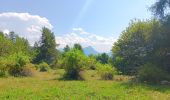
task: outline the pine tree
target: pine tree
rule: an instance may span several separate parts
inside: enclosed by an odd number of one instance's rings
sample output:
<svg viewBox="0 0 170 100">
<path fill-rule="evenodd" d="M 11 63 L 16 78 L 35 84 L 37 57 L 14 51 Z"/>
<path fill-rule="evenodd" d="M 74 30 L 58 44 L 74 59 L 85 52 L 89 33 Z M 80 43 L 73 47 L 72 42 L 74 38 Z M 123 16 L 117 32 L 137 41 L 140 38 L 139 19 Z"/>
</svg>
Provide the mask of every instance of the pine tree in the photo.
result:
<svg viewBox="0 0 170 100">
<path fill-rule="evenodd" d="M 70 48 L 67 44 L 64 48 L 64 52 L 66 53 L 66 52 L 70 51 Z"/>
<path fill-rule="evenodd" d="M 81 45 L 77 43 L 73 45 L 75 46 L 73 48 L 81 51 L 82 53 L 83 51 L 83 49 Z"/>
<path fill-rule="evenodd" d="M 56 47 L 57 45 L 55 41 L 55 37 L 53 32 L 50 32 L 52 31 L 45 27 L 43 28 L 42 29 L 42 35 L 40 43 L 39 52 L 39 53 L 36 60 L 38 61 L 36 62 L 40 62 L 43 61 L 49 63 L 47 64 L 52 64 L 52 62 L 56 59 L 57 53 Z"/>
</svg>

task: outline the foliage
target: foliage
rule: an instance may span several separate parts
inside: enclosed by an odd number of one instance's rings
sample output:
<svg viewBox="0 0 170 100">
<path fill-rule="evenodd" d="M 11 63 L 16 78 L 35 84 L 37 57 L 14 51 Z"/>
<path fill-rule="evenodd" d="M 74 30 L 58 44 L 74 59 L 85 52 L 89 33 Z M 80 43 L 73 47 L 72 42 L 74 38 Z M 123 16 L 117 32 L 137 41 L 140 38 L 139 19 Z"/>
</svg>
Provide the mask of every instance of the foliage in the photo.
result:
<svg viewBox="0 0 170 100">
<path fill-rule="evenodd" d="M 63 68 L 64 64 L 63 61 L 65 56 L 65 52 L 64 52 L 57 50 L 57 59 L 55 59 L 55 62 L 54 60 L 50 66 L 52 69 L 57 69 L 60 68 L 58 69 Z"/>
<path fill-rule="evenodd" d="M 66 52 L 70 51 L 70 48 L 67 44 L 64 48 L 64 52 L 66 53 Z"/>
<path fill-rule="evenodd" d="M 64 68 L 66 72 L 64 77 L 67 79 L 80 79 L 83 77 L 81 77 L 79 72 L 83 70 L 87 65 L 86 60 L 87 62 L 87 59 L 85 55 L 78 49 L 73 49 L 71 50 L 65 54 L 64 61 Z"/>
<path fill-rule="evenodd" d="M 94 56 L 89 56 L 87 60 L 87 64 L 89 69 L 95 70 L 96 68 L 96 62 L 97 64 L 96 57 Z"/>
<path fill-rule="evenodd" d="M 63 58 L 59 58 L 56 62 L 53 68 L 54 69 L 63 69 L 64 67 L 64 59 Z"/>
<path fill-rule="evenodd" d="M 112 64 L 113 66 L 116 65 L 116 68 L 120 71 L 125 73 L 127 69 L 126 68 L 128 67 L 124 67 L 125 65 L 123 57 L 118 56 L 112 59 L 114 60 Z"/>
<path fill-rule="evenodd" d="M 8 76 L 8 67 L 7 66 L 8 62 L 2 58 L 0 58 L 0 77 L 4 77 Z"/>
<path fill-rule="evenodd" d="M 0 47 L 0 54 L 1 58 L 3 55 L 3 57 L 11 55 L 15 53 L 19 53 L 21 52 L 26 55 L 27 55 L 31 56 L 29 55 L 31 52 L 30 47 L 28 41 L 25 39 L 20 37 L 13 32 L 12 32 L 9 34 L 4 35 L 4 33 L 0 32 L 1 36 L 0 34 L 0 44 L 1 42 Z"/>
<path fill-rule="evenodd" d="M 108 64 L 103 64 L 97 63 L 97 70 L 101 77 L 101 79 L 106 80 L 112 80 L 114 75 L 118 73 L 117 72 L 115 68 Z"/>
<path fill-rule="evenodd" d="M 7 64 L 9 63 L 7 60 L 2 57 L 0 57 L 0 77 L 4 77 L 7 76 L 8 68 Z"/>
<path fill-rule="evenodd" d="M 1 34 L 0 37 L 0 55 L 1 57 L 4 56 L 11 54 L 12 54 L 12 51 L 11 51 L 13 47 L 12 41 L 11 41 L 5 37 L 3 33 L 0 33 Z"/>
<path fill-rule="evenodd" d="M 164 70 L 163 70 L 159 67 L 157 65 L 150 63 L 145 64 L 144 67 L 143 65 L 139 71 L 138 78 L 140 81 L 145 82 L 143 81 L 150 83 L 155 83 L 153 84 L 157 83 L 160 83 L 161 81 L 168 80 L 169 82 L 170 78 L 170 74 L 169 76 L 168 73 Z"/>
<path fill-rule="evenodd" d="M 7 57 L 0 57 L 0 68 L 1 74 L 5 76 L 9 74 L 8 73 L 11 75 L 16 76 L 21 76 L 21 72 L 22 70 L 25 66 L 27 64 L 31 61 L 29 60 L 30 58 L 22 53 L 16 53 Z"/>
<path fill-rule="evenodd" d="M 151 60 L 154 60 L 154 64 L 155 62 L 157 66 L 161 66 L 161 69 L 166 70 L 169 74 L 170 70 L 170 66 L 169 68 L 170 62 L 169 63 L 170 57 L 170 47 L 169 43 L 170 45 L 170 39 L 169 41 L 170 35 L 170 28 L 169 30 L 170 24 L 170 16 L 169 12 L 170 4 L 169 0 L 158 0 L 153 6 L 152 4 L 151 10 L 155 15 L 156 17 L 160 18 L 161 28 L 160 34 L 156 34 L 153 39 L 155 39 L 154 46 L 154 52 L 152 53 L 153 59 Z"/>
<path fill-rule="evenodd" d="M 57 56 L 57 52 L 56 47 L 57 45 L 55 41 L 55 37 L 53 32 L 47 28 L 44 27 L 42 30 L 42 34 L 41 38 L 40 43 L 39 45 L 35 45 L 36 47 L 35 46 L 37 53 L 38 53 L 36 59 L 35 57 L 34 62 L 39 63 L 43 61 L 49 63 L 47 64 L 52 64 L 53 62 L 54 61 L 55 61 Z"/>
<path fill-rule="evenodd" d="M 122 32 L 121 37 L 117 40 L 119 41 L 115 42 L 113 47 L 112 50 L 114 56 L 113 63 L 115 67 L 120 70 L 123 74 L 136 75 L 138 70 L 140 66 L 144 64 L 148 61 L 153 61 L 152 58 L 155 58 L 150 54 L 153 54 L 153 52 L 157 43 L 156 42 L 161 38 L 160 35 L 160 26 L 161 26 L 159 22 L 157 20 L 153 19 L 153 20 L 142 21 L 138 20 L 132 21 L 132 22 L 129 27 L 127 27 L 125 31 Z"/>
<path fill-rule="evenodd" d="M 19 53 L 12 55 L 9 57 L 9 61 L 10 59 L 12 63 L 9 65 L 8 64 L 9 70 L 9 74 L 13 75 L 14 76 L 22 76 L 22 71 L 26 64 L 28 64 L 30 62 L 29 57 L 22 54 L 22 53 Z"/>
<path fill-rule="evenodd" d="M 77 49 L 81 51 L 82 53 L 83 51 L 83 49 L 81 45 L 77 43 L 75 45 L 74 43 L 73 49 Z"/>
<path fill-rule="evenodd" d="M 97 61 L 103 64 L 108 64 L 109 62 L 109 56 L 105 53 L 103 53 L 98 55 L 97 54 L 96 59 Z"/>
<path fill-rule="evenodd" d="M 170 5 L 170 1 L 168 0 L 159 0 L 153 5 L 152 6 L 150 9 L 155 15 L 161 18 L 165 17 L 167 15 L 166 11 L 167 13 L 167 8 L 169 11 Z"/>
<path fill-rule="evenodd" d="M 7 71 L 1 70 L 0 71 L 0 77 L 8 77 L 9 75 Z"/>
<path fill-rule="evenodd" d="M 62 64 L 59 62 L 62 61 L 63 57 L 63 53 L 60 51 L 56 49 L 56 57 L 53 61 L 53 63 L 52 61 L 50 65 L 49 65 L 51 69 L 55 69 L 59 66 L 58 65 Z"/>
<path fill-rule="evenodd" d="M 45 62 L 42 62 L 38 65 L 39 67 L 40 72 L 45 72 L 49 70 L 50 69 L 49 65 Z"/>
</svg>

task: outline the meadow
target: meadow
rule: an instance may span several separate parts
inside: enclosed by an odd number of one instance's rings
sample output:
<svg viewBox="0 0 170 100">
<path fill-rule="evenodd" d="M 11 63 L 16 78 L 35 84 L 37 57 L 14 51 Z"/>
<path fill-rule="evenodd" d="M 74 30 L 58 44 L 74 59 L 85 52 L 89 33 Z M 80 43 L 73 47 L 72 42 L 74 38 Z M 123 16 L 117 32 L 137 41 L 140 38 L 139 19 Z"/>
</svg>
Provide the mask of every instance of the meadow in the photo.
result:
<svg viewBox="0 0 170 100">
<path fill-rule="evenodd" d="M 170 98 L 170 87 L 166 86 L 154 85 L 150 85 L 139 83 L 141 84 L 137 83 L 130 82 L 131 77 L 125 76 L 115 76 L 113 80 L 107 81 L 102 81 L 95 71 L 91 70 L 85 71 L 83 74 L 85 78 L 85 80 L 84 81 L 70 80 L 60 80 L 60 77 L 64 74 L 64 70 L 61 69 L 56 71 L 42 72 L 36 72 L 36 74 L 32 77 L 14 77 L 0 78 L 0 99 L 3 100 L 79 100 L 131 100 L 169 100 Z"/>
</svg>

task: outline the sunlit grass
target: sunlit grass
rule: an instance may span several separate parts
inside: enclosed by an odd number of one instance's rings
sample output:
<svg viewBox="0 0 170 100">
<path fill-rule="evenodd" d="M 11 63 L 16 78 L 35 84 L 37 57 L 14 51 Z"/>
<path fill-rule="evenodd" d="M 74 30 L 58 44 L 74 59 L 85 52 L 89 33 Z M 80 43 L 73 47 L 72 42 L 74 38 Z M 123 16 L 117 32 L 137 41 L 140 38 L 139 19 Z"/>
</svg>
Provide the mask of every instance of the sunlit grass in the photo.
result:
<svg viewBox="0 0 170 100">
<path fill-rule="evenodd" d="M 57 79 L 62 76 L 63 72 L 63 70 L 58 70 L 57 72 L 53 72 L 53 71 L 49 72 L 37 73 L 36 77 L 28 78 L 16 78 L 12 77 L 6 78 L 1 78 L 0 81 L 0 99 L 5 100 L 3 99 L 18 100 L 49 100 L 92 100 L 144 100 L 169 100 L 170 98 L 170 88 L 167 86 L 150 86 L 152 85 L 129 83 L 126 78 L 118 81 L 117 80 L 109 81 L 103 81 L 98 77 L 96 72 L 94 71 L 85 71 L 84 74 L 85 78 L 86 76 L 86 81 L 62 81 Z M 115 76 L 118 77 L 120 76 Z"/>
</svg>

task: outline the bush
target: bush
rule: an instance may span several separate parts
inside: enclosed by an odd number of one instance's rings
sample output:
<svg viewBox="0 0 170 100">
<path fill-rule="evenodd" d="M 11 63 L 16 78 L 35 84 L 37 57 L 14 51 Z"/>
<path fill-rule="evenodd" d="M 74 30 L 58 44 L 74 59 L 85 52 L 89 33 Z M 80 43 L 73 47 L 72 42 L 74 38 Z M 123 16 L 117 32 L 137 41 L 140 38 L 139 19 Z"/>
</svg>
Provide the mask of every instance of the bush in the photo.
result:
<svg viewBox="0 0 170 100">
<path fill-rule="evenodd" d="M 20 64 L 17 63 L 16 65 L 10 67 L 9 72 L 9 74 L 16 77 L 21 76 L 22 67 L 24 66 L 21 67 Z"/>
<path fill-rule="evenodd" d="M 94 70 L 96 69 L 96 63 L 97 63 L 96 59 L 92 57 L 88 57 L 87 61 L 88 67 L 89 69 Z"/>
<path fill-rule="evenodd" d="M 29 59 L 29 57 L 24 55 L 25 54 L 19 53 L 12 55 L 8 58 L 8 61 L 11 61 L 11 63 L 7 64 L 7 67 L 10 69 L 8 70 L 10 75 L 17 77 L 18 76 L 22 76 L 22 71 L 26 64 L 30 62 Z"/>
<path fill-rule="evenodd" d="M 108 64 L 103 64 L 97 63 L 97 71 L 101 78 L 101 79 L 106 80 L 112 80 L 114 75 L 117 73 L 116 69 L 110 65 Z"/>
<path fill-rule="evenodd" d="M 61 58 L 57 59 L 57 60 L 53 66 L 53 69 L 63 69 L 64 67 L 63 59 Z"/>
<path fill-rule="evenodd" d="M 35 74 L 36 68 L 34 64 L 28 63 L 30 64 L 27 64 L 23 67 L 21 72 L 21 76 L 27 76 L 25 77 L 30 76 L 34 76 Z"/>
<path fill-rule="evenodd" d="M 3 77 L 8 75 L 8 73 L 11 75 L 16 76 L 20 76 L 21 74 L 22 68 L 25 67 L 26 64 L 29 63 L 29 57 L 21 53 L 16 53 L 7 57 L 0 57 L 0 76 L 1 76 Z"/>
<path fill-rule="evenodd" d="M 6 77 L 8 74 L 7 61 L 5 58 L 0 58 L 0 77 Z"/>
<path fill-rule="evenodd" d="M 8 72 L 6 71 L 0 70 L 0 77 L 7 77 L 8 76 Z"/>
<path fill-rule="evenodd" d="M 30 67 L 26 67 L 22 68 L 20 76 L 26 76 L 26 77 L 30 76 L 34 76 L 35 72 L 34 74 L 35 71 L 34 68 Z"/>
<path fill-rule="evenodd" d="M 49 70 L 50 69 L 49 65 L 45 62 L 43 62 L 38 65 L 40 72 L 45 72 Z"/>
<path fill-rule="evenodd" d="M 17 63 L 17 65 L 10 68 L 9 73 L 11 75 L 16 77 L 21 76 L 33 76 L 34 74 L 34 68 L 27 65 L 23 66 L 25 67 L 20 67 Z"/>
<path fill-rule="evenodd" d="M 64 76 L 65 79 L 75 79 L 75 80 L 79 79 L 83 79 L 83 78 L 80 73 L 82 71 L 87 67 L 87 59 L 85 55 L 79 50 L 75 49 L 73 49 L 71 50 L 65 54 L 64 61 L 64 68 L 66 72 Z"/>
<path fill-rule="evenodd" d="M 139 71 L 137 79 L 138 77 L 139 81 L 143 82 L 154 83 L 159 83 L 164 80 L 169 80 L 170 78 L 166 71 L 162 70 L 160 67 L 156 66 L 154 65 L 156 64 L 148 63 L 144 65 L 144 67 L 143 65 Z"/>
</svg>

